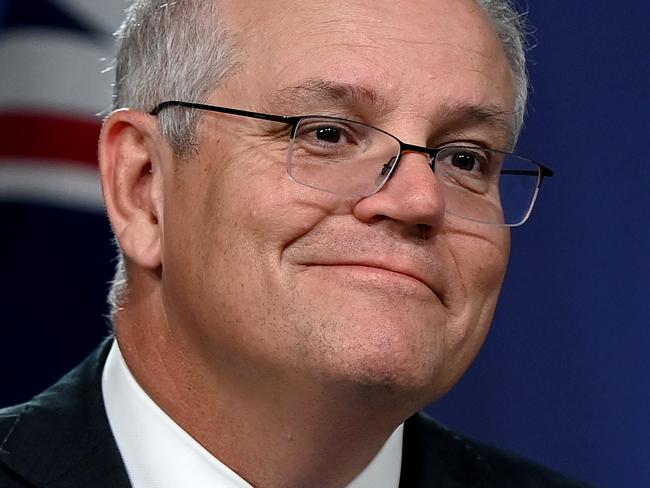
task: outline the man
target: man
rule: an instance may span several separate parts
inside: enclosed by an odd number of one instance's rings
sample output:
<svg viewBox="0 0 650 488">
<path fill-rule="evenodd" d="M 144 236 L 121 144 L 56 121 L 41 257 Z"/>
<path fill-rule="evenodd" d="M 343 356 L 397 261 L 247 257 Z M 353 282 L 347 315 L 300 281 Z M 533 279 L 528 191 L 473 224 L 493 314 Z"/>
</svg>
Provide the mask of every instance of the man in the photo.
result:
<svg viewBox="0 0 650 488">
<path fill-rule="evenodd" d="M 520 20 L 505 1 L 442 0 L 342 2 L 140 1 L 134 3 L 119 34 L 114 111 L 105 121 L 100 142 L 100 165 L 106 206 L 122 255 L 111 297 L 116 341 L 108 340 L 86 362 L 32 402 L 3 411 L 0 417 L 0 479 L 2 486 L 93 487 L 255 487 L 581 486 L 558 474 L 453 433 L 416 412 L 448 391 L 468 367 L 487 334 L 510 251 L 508 227 L 525 222 L 547 169 L 531 161 L 502 153 L 512 148 L 522 124 L 527 93 Z"/>
</svg>

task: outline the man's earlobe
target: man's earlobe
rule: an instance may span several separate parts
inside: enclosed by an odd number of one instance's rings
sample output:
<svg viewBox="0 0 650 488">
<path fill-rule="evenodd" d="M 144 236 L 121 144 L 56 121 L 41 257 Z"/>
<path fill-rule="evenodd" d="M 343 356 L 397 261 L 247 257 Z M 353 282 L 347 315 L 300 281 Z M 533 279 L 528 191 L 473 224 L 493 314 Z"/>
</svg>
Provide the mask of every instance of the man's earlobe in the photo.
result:
<svg viewBox="0 0 650 488">
<path fill-rule="evenodd" d="M 162 236 L 163 184 L 160 165 L 161 149 L 161 138 L 155 119 L 145 113 L 128 109 L 122 109 L 114 112 L 104 121 L 99 144 L 99 160 L 102 188 L 109 218 L 115 234 L 122 250 L 134 264 L 146 269 L 157 269 L 162 263 Z"/>
</svg>

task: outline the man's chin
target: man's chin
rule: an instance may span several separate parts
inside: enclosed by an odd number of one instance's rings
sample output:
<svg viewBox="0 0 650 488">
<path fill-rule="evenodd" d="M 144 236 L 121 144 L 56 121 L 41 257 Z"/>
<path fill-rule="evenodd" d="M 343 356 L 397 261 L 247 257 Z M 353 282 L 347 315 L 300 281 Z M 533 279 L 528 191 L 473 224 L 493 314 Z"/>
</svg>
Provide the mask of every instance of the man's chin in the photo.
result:
<svg viewBox="0 0 650 488">
<path fill-rule="evenodd" d="M 448 365 L 438 364 L 433 357 L 423 357 L 416 354 L 405 355 L 391 354 L 384 351 L 379 354 L 363 355 L 359 354 L 356 358 L 347 357 L 333 363 L 325 381 L 329 383 L 327 387 L 329 391 L 337 390 L 345 393 L 350 400 L 394 405 L 396 401 L 400 406 L 419 409 L 439 398 L 453 386 L 460 374 L 453 374 Z"/>
</svg>

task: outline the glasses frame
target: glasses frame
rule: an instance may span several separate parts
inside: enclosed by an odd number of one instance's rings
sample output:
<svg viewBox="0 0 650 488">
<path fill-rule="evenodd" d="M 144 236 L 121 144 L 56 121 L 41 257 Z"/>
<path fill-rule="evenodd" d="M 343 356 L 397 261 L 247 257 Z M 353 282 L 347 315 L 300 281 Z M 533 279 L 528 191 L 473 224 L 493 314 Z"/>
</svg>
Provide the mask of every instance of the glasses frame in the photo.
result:
<svg viewBox="0 0 650 488">
<path fill-rule="evenodd" d="M 371 128 L 387 135 L 399 143 L 399 151 L 385 179 L 377 189 L 368 194 L 357 196 L 369 196 L 378 192 L 390 178 L 395 171 L 404 153 L 419 153 L 428 155 L 431 159 L 430 167 L 435 172 L 435 163 L 437 154 L 450 146 L 432 148 L 405 143 L 394 135 L 369 124 L 337 117 L 310 114 L 293 116 L 270 114 L 207 104 L 174 100 L 168 100 L 158 104 L 148 113 L 153 116 L 158 116 L 162 110 L 172 107 L 181 107 L 239 116 L 256 119 L 284 123 L 291 126 L 290 141 L 295 138 L 297 129 L 301 121 L 306 118 L 323 118 L 351 122 Z M 487 148 L 483 148 L 504 155 L 512 155 L 530 162 L 538 167 L 538 172 L 523 170 L 503 170 L 500 174 L 537 176 L 537 183 L 528 209 L 521 221 L 513 224 L 506 224 L 481 222 L 456 215 L 460 218 L 489 225 L 515 227 L 523 225 L 529 218 L 535 205 L 543 180 L 554 175 L 554 170 L 534 160 L 517 155 L 513 153 Z"/>
</svg>

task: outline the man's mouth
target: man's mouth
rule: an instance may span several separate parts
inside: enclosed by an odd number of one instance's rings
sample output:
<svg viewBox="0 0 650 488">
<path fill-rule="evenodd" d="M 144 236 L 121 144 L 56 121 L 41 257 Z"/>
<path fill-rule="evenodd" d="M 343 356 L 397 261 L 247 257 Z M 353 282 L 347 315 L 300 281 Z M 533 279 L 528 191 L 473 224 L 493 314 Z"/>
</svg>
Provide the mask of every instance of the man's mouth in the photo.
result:
<svg viewBox="0 0 650 488">
<path fill-rule="evenodd" d="M 439 291 L 434 287 L 433 280 L 427 278 L 417 266 L 413 265 L 402 265 L 395 263 L 388 264 L 383 262 L 371 261 L 334 261 L 325 263 L 309 263 L 308 266 L 317 266 L 335 269 L 348 269 L 352 272 L 363 273 L 376 280 L 381 280 L 392 281 L 399 280 L 417 284 L 419 286 L 426 287 L 431 292 L 440 297 Z"/>
</svg>

